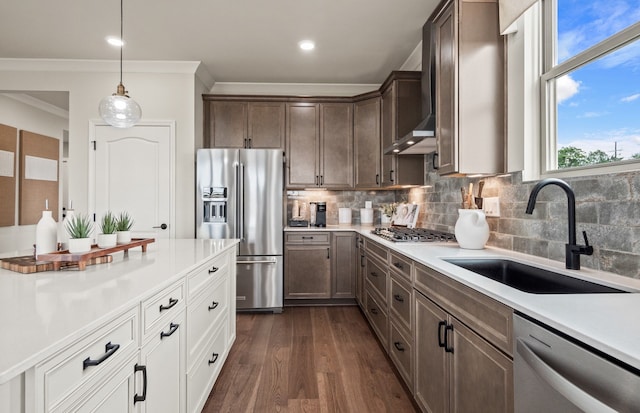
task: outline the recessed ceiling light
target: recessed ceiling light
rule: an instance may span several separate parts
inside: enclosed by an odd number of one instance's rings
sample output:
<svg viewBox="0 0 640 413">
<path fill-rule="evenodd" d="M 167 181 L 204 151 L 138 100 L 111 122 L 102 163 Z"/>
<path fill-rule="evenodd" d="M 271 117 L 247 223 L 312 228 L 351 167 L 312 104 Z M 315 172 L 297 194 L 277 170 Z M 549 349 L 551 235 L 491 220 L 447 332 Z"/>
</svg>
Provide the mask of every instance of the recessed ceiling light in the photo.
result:
<svg viewBox="0 0 640 413">
<path fill-rule="evenodd" d="M 313 41 L 309 40 L 303 40 L 298 43 L 299 46 L 302 50 L 307 51 L 313 50 L 315 48 L 315 44 Z"/>
<path fill-rule="evenodd" d="M 111 45 L 116 47 L 120 47 L 124 45 L 124 43 L 120 38 L 113 36 L 108 36 L 106 39 L 107 42 Z"/>
</svg>

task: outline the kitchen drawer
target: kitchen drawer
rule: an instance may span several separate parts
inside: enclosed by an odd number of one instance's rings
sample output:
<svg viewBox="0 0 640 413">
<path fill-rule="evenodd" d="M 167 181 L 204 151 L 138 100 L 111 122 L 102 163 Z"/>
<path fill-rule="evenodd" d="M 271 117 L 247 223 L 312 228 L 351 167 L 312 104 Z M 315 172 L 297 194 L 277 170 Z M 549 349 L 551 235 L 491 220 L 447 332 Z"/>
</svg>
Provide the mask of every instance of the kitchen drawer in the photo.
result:
<svg viewBox="0 0 640 413">
<path fill-rule="evenodd" d="M 416 263 L 415 280 L 415 288 L 472 329 L 478 334 L 507 354 L 512 355 L 513 346 L 512 341 L 512 322 L 513 310 L 509 307 L 428 267 Z"/>
<path fill-rule="evenodd" d="M 66 348 L 35 367 L 33 371 L 34 385 L 34 394 L 44 396 L 41 400 L 38 396 L 35 408 L 35 412 L 45 412 L 56 410 L 61 403 L 67 404 L 80 395 L 84 395 L 88 388 L 103 381 L 114 371 L 122 367 L 130 356 L 137 353 L 138 343 L 138 308 L 135 307 L 85 336 Z"/>
<path fill-rule="evenodd" d="M 397 318 L 404 328 L 410 330 L 412 323 L 411 311 L 412 305 L 412 293 L 413 289 L 401 279 L 399 275 L 392 273 L 390 278 L 391 280 L 390 312 Z"/>
<path fill-rule="evenodd" d="M 230 252 L 227 252 L 218 256 L 199 269 L 188 275 L 187 280 L 188 296 L 190 300 L 196 294 L 206 288 L 208 283 L 212 282 L 215 279 L 226 277 L 227 273 L 229 270 L 229 256 Z"/>
<path fill-rule="evenodd" d="M 391 252 L 390 255 L 390 269 L 395 272 L 403 276 L 408 282 L 412 283 L 412 269 L 413 265 L 411 260 L 397 253 Z"/>
<path fill-rule="evenodd" d="M 388 262 L 388 258 L 389 250 L 382 246 L 369 239 L 365 239 L 365 250 L 367 254 L 375 256 L 386 264 Z"/>
<path fill-rule="evenodd" d="M 407 385 L 409 389 L 413 388 L 413 375 L 412 366 L 413 368 L 412 358 L 413 354 L 412 349 L 412 341 L 409 336 L 403 328 L 399 328 L 395 323 L 391 322 L 390 329 L 390 333 L 389 352 L 390 356 Z"/>
<path fill-rule="evenodd" d="M 166 321 L 173 317 L 183 309 L 185 305 L 184 301 L 184 282 L 181 282 L 166 288 L 152 297 L 142 302 L 141 307 L 142 341 L 144 342 L 148 336 L 166 324 Z"/>
<path fill-rule="evenodd" d="M 388 273 L 385 267 L 379 265 L 377 261 L 372 259 L 368 257 L 366 260 L 366 270 L 365 277 L 369 285 L 371 285 L 377 292 L 381 296 L 383 300 L 382 304 L 386 305 L 387 295 L 387 281 Z"/>
<path fill-rule="evenodd" d="M 330 232 L 286 232 L 286 243 L 291 244 L 330 244 Z"/>
<path fill-rule="evenodd" d="M 379 339 L 386 351 L 388 345 L 388 316 L 383 306 L 382 306 L 372 297 L 376 296 L 369 291 L 366 291 L 365 298 L 365 306 L 366 314 L 369 319 L 371 325 L 378 336 Z"/>
<path fill-rule="evenodd" d="M 223 323 L 215 331 L 212 338 L 207 342 L 205 347 L 197 356 L 195 364 L 187 373 L 187 412 L 192 413 L 199 413 L 202 409 L 218 376 L 227 355 L 227 349 L 228 323 Z"/>
<path fill-rule="evenodd" d="M 228 311 L 229 285 L 229 279 L 226 277 L 218 280 L 214 285 L 202 292 L 193 302 L 189 304 L 187 311 L 187 366 L 191 366 L 195 359 L 196 354 L 202 351 L 202 346 L 208 342 L 211 336 L 211 332 L 220 324 L 227 324 Z"/>
</svg>

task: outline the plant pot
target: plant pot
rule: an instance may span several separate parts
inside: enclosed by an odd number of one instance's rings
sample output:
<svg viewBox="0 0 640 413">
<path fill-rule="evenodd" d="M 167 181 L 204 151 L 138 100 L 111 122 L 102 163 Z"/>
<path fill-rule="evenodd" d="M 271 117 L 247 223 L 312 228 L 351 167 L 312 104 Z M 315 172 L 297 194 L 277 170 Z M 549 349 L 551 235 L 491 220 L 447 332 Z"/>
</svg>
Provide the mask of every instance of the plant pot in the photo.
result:
<svg viewBox="0 0 640 413">
<path fill-rule="evenodd" d="M 384 226 L 390 226 L 391 222 L 391 217 L 387 216 L 386 214 L 382 213 L 381 216 L 381 225 Z"/>
<path fill-rule="evenodd" d="M 117 242 L 117 235 L 118 234 L 115 233 L 111 234 L 98 234 L 97 241 L 98 247 L 101 248 L 108 248 L 116 246 Z"/>
<path fill-rule="evenodd" d="M 69 242 L 69 253 L 74 254 L 79 253 L 83 253 L 91 251 L 92 242 L 91 238 L 70 238 L 68 244 Z"/>
<path fill-rule="evenodd" d="M 117 244 L 125 244 L 131 242 L 131 231 L 118 231 L 116 232 L 117 236 Z"/>
</svg>

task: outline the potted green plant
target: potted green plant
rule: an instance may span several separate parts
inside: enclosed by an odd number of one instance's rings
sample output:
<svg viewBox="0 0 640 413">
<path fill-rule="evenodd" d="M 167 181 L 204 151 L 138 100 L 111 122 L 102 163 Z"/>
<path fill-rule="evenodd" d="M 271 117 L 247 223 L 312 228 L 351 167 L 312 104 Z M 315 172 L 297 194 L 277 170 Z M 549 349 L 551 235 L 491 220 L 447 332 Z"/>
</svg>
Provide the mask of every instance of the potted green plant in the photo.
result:
<svg viewBox="0 0 640 413">
<path fill-rule="evenodd" d="M 126 212 L 121 212 L 117 219 L 116 231 L 118 244 L 123 244 L 131 242 L 131 229 L 134 222 L 131 216 Z"/>
<path fill-rule="evenodd" d="M 380 205 L 381 215 L 381 224 L 389 224 L 393 215 L 396 211 L 397 205 L 399 204 L 395 203 L 389 203 L 387 204 L 382 204 Z"/>
<path fill-rule="evenodd" d="M 107 211 L 102 217 L 100 224 L 100 228 L 102 233 L 97 235 L 97 243 L 99 248 L 108 248 L 116 246 L 117 242 L 117 236 L 116 232 L 117 226 L 117 218 L 111 211 Z"/>
<path fill-rule="evenodd" d="M 77 214 L 69 219 L 66 224 L 66 230 L 69 235 L 69 252 L 73 254 L 76 253 L 90 252 L 92 244 L 91 235 L 93 231 L 93 223 L 89 216 L 85 214 Z"/>
</svg>

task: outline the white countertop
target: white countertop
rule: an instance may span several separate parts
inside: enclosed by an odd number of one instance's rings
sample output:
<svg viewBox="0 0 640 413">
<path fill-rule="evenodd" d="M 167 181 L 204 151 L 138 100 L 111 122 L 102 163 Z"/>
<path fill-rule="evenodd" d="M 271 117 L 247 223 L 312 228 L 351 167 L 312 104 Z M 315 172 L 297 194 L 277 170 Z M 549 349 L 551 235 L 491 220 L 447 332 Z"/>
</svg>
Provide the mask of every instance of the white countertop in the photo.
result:
<svg viewBox="0 0 640 413">
<path fill-rule="evenodd" d="M 371 234 L 370 228 L 362 228 L 359 232 L 363 235 L 412 259 L 436 270 L 507 305 L 579 340 L 607 354 L 640 370 L 640 323 L 638 319 L 640 312 L 640 280 L 584 268 L 578 271 L 564 269 L 564 263 L 501 249 L 489 247 L 482 250 L 467 250 L 459 248 L 456 243 L 393 243 Z M 455 257 L 507 257 L 513 260 L 531 264 L 539 267 L 636 293 L 606 294 L 533 294 L 520 291 L 442 260 Z"/>
<path fill-rule="evenodd" d="M 0 384 L 4 383 L 75 340 L 119 312 L 156 293 L 220 253 L 236 245 L 238 240 L 208 240 L 183 239 L 179 240 L 158 240 L 148 245 L 147 252 L 142 254 L 140 247 L 131 249 L 126 258 L 123 252 L 115 253 L 113 263 L 88 266 L 85 271 L 67 270 L 25 274 L 0 269 L 0 325 L 3 333 L 0 342 Z"/>
</svg>

